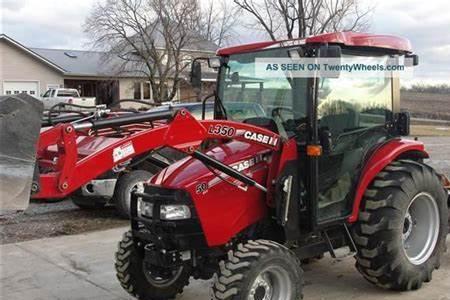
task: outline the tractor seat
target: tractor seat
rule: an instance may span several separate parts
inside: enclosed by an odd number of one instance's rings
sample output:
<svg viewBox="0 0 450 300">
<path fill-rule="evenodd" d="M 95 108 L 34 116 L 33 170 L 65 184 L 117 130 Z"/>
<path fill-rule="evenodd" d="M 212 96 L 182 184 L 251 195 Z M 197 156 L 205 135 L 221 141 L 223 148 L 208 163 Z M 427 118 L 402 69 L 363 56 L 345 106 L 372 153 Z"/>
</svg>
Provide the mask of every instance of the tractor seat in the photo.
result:
<svg viewBox="0 0 450 300">
<path fill-rule="evenodd" d="M 333 137 L 335 138 L 345 131 L 346 129 L 351 128 L 355 128 L 359 126 L 359 114 L 354 111 L 348 110 L 347 112 L 338 114 L 334 114 L 323 116 L 320 120 L 320 127 L 328 127 Z"/>
</svg>

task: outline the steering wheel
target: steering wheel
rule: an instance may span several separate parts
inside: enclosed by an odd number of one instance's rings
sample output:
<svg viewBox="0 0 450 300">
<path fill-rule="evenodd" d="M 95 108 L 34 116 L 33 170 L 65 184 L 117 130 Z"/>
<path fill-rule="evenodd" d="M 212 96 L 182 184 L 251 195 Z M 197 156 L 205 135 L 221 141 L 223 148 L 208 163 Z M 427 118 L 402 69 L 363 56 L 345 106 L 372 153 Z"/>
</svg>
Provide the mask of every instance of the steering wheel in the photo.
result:
<svg viewBox="0 0 450 300">
<path fill-rule="evenodd" d="M 284 107 L 276 107 L 274 108 L 273 108 L 271 113 L 272 117 L 277 117 L 283 122 L 281 123 L 285 123 L 286 121 L 283 117 L 281 111 L 285 110 L 286 111 L 287 111 L 293 115 L 294 115 L 294 111 L 290 108 Z"/>
<path fill-rule="evenodd" d="M 282 112 L 284 110 L 295 116 L 295 113 L 293 109 L 285 107 L 276 107 L 272 110 L 271 114 L 273 118 L 278 118 L 287 131 L 290 131 L 296 133 L 303 131 L 308 127 L 306 127 L 307 123 L 307 119 L 308 118 L 304 117 L 297 119 L 289 119 L 287 120 L 283 117 Z"/>
</svg>

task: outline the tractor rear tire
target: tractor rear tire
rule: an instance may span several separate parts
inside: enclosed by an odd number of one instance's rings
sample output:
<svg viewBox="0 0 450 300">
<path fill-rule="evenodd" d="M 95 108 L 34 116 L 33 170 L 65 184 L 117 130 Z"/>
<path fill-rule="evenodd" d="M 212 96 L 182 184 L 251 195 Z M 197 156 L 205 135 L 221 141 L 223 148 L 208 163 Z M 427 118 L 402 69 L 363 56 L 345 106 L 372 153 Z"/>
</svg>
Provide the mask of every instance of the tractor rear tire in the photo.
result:
<svg viewBox="0 0 450 300">
<path fill-rule="evenodd" d="M 441 256 L 446 250 L 445 242 L 448 229 L 448 219 L 447 196 L 438 176 L 431 167 L 419 162 L 408 160 L 399 160 L 393 162 L 380 172 L 365 193 L 358 223 L 354 226 L 353 236 L 358 249 L 356 257 L 356 267 L 363 276 L 370 282 L 380 287 L 403 291 L 419 289 L 423 283 L 431 281 L 433 271 L 439 268 Z"/>
<path fill-rule="evenodd" d="M 176 295 L 182 292 L 184 287 L 189 284 L 189 279 L 191 275 L 191 269 L 187 264 L 174 272 L 174 276 L 170 278 L 159 278 L 152 276 L 151 271 L 144 265 L 143 256 L 136 246 L 130 230 L 123 235 L 123 239 L 119 242 L 118 249 L 115 255 L 115 263 L 116 275 L 122 287 L 131 295 L 139 299 L 148 300 L 163 300 L 175 298 Z"/>
<path fill-rule="evenodd" d="M 142 170 L 135 170 L 121 176 L 118 180 L 116 186 L 114 194 L 114 200 L 117 212 L 119 213 L 121 217 L 126 218 L 130 218 L 130 210 L 131 194 L 132 190 L 144 182 L 150 179 L 152 175 L 150 172 Z"/>
<path fill-rule="evenodd" d="M 303 273 L 298 258 L 287 248 L 275 242 L 267 240 L 254 240 L 244 244 L 240 243 L 235 251 L 230 250 L 228 253 L 228 259 L 219 263 L 220 270 L 214 276 L 214 281 L 212 289 L 213 299 L 226 300 L 262 299 L 266 299 L 287 300 L 297 300 L 303 298 L 302 290 L 303 288 Z"/>
</svg>

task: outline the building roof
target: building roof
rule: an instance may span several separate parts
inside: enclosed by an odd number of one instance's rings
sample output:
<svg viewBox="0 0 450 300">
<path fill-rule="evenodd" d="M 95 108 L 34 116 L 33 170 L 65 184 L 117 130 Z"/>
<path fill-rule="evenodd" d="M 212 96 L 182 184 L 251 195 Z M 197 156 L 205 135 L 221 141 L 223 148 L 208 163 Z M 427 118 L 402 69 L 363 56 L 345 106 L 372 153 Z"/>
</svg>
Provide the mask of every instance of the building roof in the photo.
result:
<svg viewBox="0 0 450 300">
<path fill-rule="evenodd" d="M 5 40 L 16 46 L 44 63 L 68 76 L 111 77 L 142 77 L 142 74 L 130 72 L 126 73 L 120 72 L 120 68 L 123 61 L 119 58 L 109 57 L 106 59 L 105 52 L 79 50 L 57 49 L 35 48 L 29 48 L 23 45 L 4 34 L 0 34 L 0 40 Z M 198 41 L 190 46 L 193 49 L 185 49 L 186 52 L 209 52 L 214 53 L 218 48 L 214 43 L 207 41 Z"/>
<path fill-rule="evenodd" d="M 105 53 L 102 52 L 75 50 L 55 49 L 29 48 L 33 51 L 48 60 L 53 62 L 64 69 L 64 75 L 71 76 L 111 76 L 118 75 L 116 71 L 120 63 L 119 58 L 105 61 Z"/>
<path fill-rule="evenodd" d="M 16 41 L 5 34 L 0 34 L 0 41 L 4 40 L 26 52 L 27 53 L 45 64 L 61 72 L 65 72 L 65 70 L 51 60 L 50 60 L 36 52 Z"/>
<path fill-rule="evenodd" d="M 328 33 L 309 37 L 302 39 L 297 39 L 274 41 L 270 41 L 247 44 L 232 47 L 222 48 L 217 51 L 217 55 L 228 55 L 248 52 L 267 49 L 277 47 L 282 47 L 309 44 L 317 44 L 326 43 L 339 44 L 347 46 L 360 47 L 368 47 L 389 49 L 404 52 L 412 52 L 410 41 L 404 38 L 390 35 L 380 35 L 363 33 L 349 32 L 336 32 L 334 33 Z"/>
</svg>

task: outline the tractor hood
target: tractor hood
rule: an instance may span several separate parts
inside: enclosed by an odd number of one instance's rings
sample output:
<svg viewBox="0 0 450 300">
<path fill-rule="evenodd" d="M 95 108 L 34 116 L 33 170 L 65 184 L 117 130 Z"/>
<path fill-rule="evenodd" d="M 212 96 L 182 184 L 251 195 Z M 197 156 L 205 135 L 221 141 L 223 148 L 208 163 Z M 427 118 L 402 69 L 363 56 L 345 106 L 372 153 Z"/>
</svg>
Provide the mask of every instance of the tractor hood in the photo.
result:
<svg viewBox="0 0 450 300">
<path fill-rule="evenodd" d="M 267 210 L 265 193 L 255 187 L 249 187 L 238 181 L 216 170 L 207 168 L 203 163 L 189 156 L 168 167 L 151 178 L 150 183 L 167 189 L 182 189 L 188 192 L 193 203 L 207 242 L 209 246 L 222 245 L 228 241 L 239 232 L 262 219 L 265 215 Z M 265 187 L 272 159 L 272 152 L 264 147 L 237 141 L 232 141 L 212 148 L 206 154 L 232 167 L 250 177 Z"/>
<path fill-rule="evenodd" d="M 207 182 L 209 187 L 217 181 L 223 181 L 217 175 L 219 171 L 214 172 L 198 160 L 189 156 L 171 165 L 157 174 L 151 179 L 150 183 L 174 189 L 183 189 L 190 190 L 191 187 L 201 182 Z M 253 145 L 238 141 L 232 141 L 213 148 L 205 153 L 223 163 L 228 165 L 245 174 L 252 177 L 253 170 L 263 164 L 267 164 L 270 159 L 270 155 L 271 151 L 259 145 Z M 221 174 L 222 179 L 229 176 Z M 227 179 L 231 181 L 235 180 L 231 178 Z"/>
</svg>

